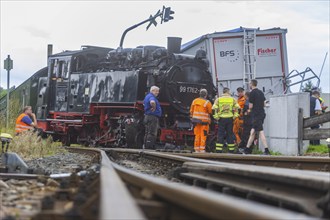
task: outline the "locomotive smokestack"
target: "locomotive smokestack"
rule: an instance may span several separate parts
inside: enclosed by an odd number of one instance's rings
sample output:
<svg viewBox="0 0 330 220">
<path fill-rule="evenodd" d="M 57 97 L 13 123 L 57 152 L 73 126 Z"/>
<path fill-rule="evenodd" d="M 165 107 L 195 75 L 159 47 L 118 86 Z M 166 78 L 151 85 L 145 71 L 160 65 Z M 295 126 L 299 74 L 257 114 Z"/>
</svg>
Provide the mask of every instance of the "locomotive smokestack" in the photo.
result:
<svg viewBox="0 0 330 220">
<path fill-rule="evenodd" d="M 52 44 L 48 44 L 47 51 L 47 61 L 49 57 L 50 56 L 51 56 L 53 52 L 53 45 Z"/>
<path fill-rule="evenodd" d="M 176 37 L 168 37 L 167 46 L 168 54 L 179 53 L 180 53 L 181 49 L 181 42 L 182 38 Z"/>
</svg>

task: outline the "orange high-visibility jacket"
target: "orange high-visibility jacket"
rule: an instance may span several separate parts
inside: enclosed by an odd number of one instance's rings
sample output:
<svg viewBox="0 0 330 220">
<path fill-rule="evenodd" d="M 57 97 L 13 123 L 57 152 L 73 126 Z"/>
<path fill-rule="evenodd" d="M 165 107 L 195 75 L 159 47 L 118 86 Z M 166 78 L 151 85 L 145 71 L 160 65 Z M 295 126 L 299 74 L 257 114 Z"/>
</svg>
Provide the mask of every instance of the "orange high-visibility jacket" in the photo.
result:
<svg viewBox="0 0 330 220">
<path fill-rule="evenodd" d="M 190 110 L 190 116 L 197 121 L 210 124 L 211 122 L 210 115 L 212 112 L 212 105 L 210 101 L 202 98 L 197 98 L 192 102 Z"/>
<path fill-rule="evenodd" d="M 237 99 L 237 102 L 241 109 L 245 108 L 244 107 L 245 101 L 246 101 L 244 96 L 240 97 Z"/>
<path fill-rule="evenodd" d="M 18 133 L 32 129 L 33 127 L 23 122 L 22 121 L 23 117 L 28 116 L 27 114 L 23 113 L 20 115 L 19 116 L 16 121 L 16 126 L 15 130 L 17 134 Z"/>
</svg>

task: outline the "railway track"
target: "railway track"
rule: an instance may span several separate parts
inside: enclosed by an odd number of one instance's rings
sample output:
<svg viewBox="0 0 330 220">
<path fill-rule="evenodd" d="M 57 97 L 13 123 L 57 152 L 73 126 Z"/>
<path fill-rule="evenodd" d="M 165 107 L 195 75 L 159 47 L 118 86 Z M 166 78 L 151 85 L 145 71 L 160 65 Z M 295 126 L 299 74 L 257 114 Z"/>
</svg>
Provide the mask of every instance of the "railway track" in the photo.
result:
<svg viewBox="0 0 330 220">
<path fill-rule="evenodd" d="M 252 155 L 230 154 L 223 154 L 207 153 L 199 154 L 187 152 L 183 153 L 182 151 L 157 151 L 160 153 L 180 156 L 184 157 L 188 157 L 198 159 L 202 159 L 212 161 L 226 162 L 230 163 L 245 164 L 260 166 L 264 166 L 293 169 L 304 170 L 330 172 L 330 157 L 320 157 L 298 156 L 272 156 Z M 128 149 L 118 149 L 119 153 L 121 150 L 125 151 L 141 153 L 144 150 Z M 155 152 L 153 151 L 147 151 L 150 152 Z"/>
<path fill-rule="evenodd" d="M 123 167 L 118 165 L 113 165 L 120 176 L 129 187 L 131 192 L 135 195 L 136 200 L 144 212 L 147 219 L 204 219 L 308 219 L 313 217 L 298 213 L 276 208 L 251 201 L 245 201 L 231 196 L 220 194 L 216 194 L 211 191 L 202 189 L 195 187 L 191 187 L 142 174 Z"/>
<path fill-rule="evenodd" d="M 241 164 L 237 164 L 206 160 L 156 152 L 117 149 L 111 150 L 109 154 L 116 158 L 120 157 L 120 154 L 139 155 L 138 159 L 142 163 L 151 164 L 151 167 L 159 167 L 164 173 L 160 174 L 170 179 L 176 179 L 186 184 L 191 185 L 211 191 L 236 197 L 280 208 L 299 212 L 318 217 L 329 217 L 329 208 L 330 192 L 329 188 L 330 182 L 330 174 L 325 172 L 306 171 L 269 167 L 264 167 Z M 130 156 L 126 156 L 125 161 L 135 157 Z"/>
<path fill-rule="evenodd" d="M 24 174 L 0 174 L 1 180 L 18 178 L 30 181 L 48 178 L 59 182 L 59 187 L 53 187 L 50 194 L 38 195 L 41 204 L 35 207 L 32 219 L 36 220 L 43 219 L 131 219 L 313 219 L 317 219 L 321 216 L 320 212 L 295 210 L 285 209 L 286 202 L 279 208 L 264 201 L 260 201 L 259 194 L 264 194 L 263 186 L 253 188 L 248 184 L 248 180 L 258 177 L 261 173 L 252 175 L 258 167 L 254 166 L 254 170 L 246 170 L 239 172 L 243 165 L 216 162 L 184 157 L 175 155 L 169 155 L 156 152 L 146 152 L 127 150 L 109 150 L 105 152 L 99 149 L 69 148 L 70 152 L 90 154 L 100 163 L 100 171 L 82 174 L 75 173 L 49 176 Z M 135 171 L 115 163 L 124 153 L 133 158 L 141 158 L 152 166 L 165 164 L 168 174 L 173 175 L 173 179 L 181 180 L 176 182 Z M 326 173 L 301 171 L 305 173 L 305 177 L 299 174 L 293 175 L 287 170 L 288 174 L 278 173 L 277 177 L 267 172 L 269 176 L 265 178 L 270 182 L 281 176 L 280 184 L 272 183 L 276 185 L 281 185 L 285 178 L 289 184 L 301 178 L 297 185 L 312 190 L 309 194 L 315 194 L 315 185 L 319 185 L 319 191 L 324 192 L 324 184 L 329 183 L 324 180 Z M 239 186 L 233 185 L 237 180 L 242 181 L 242 177 L 236 180 L 232 178 L 236 171 L 238 176 L 245 172 L 245 189 L 250 192 L 247 199 L 241 199 L 245 197 L 235 195 Z M 222 179 L 227 182 L 222 185 L 209 181 Z M 285 185 L 281 187 L 293 190 L 291 184 Z M 311 199 L 304 194 L 299 199 Z M 308 204 L 313 206 L 316 200 L 314 198 Z M 215 176 L 221 173 L 222 177 Z M 318 198 L 320 193 L 314 195 Z M 275 195 L 267 195 L 273 198 Z M 276 190 L 275 194 L 280 192 Z"/>
<path fill-rule="evenodd" d="M 204 154 L 182 153 L 173 153 L 176 155 L 208 160 L 226 162 L 232 163 L 247 164 L 261 166 L 265 166 L 294 169 L 303 170 L 321 171 L 328 172 L 330 171 L 330 157 L 320 157 L 298 156 L 272 156 L 250 155 L 228 154 L 216 154 L 208 153 Z"/>
</svg>

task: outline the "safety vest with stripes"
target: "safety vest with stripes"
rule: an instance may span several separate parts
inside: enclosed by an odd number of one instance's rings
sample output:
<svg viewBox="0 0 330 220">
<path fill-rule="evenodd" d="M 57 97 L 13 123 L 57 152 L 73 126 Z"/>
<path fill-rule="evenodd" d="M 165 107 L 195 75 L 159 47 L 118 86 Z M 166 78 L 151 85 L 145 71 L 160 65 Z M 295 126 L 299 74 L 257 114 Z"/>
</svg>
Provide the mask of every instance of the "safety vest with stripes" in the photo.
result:
<svg viewBox="0 0 330 220">
<path fill-rule="evenodd" d="M 192 118 L 192 121 L 198 123 L 206 123 L 210 124 L 211 121 L 210 116 L 211 112 L 212 114 L 212 105 L 210 101 L 202 98 L 197 98 L 192 102 L 190 110 L 190 114 Z"/>
<path fill-rule="evenodd" d="M 214 118 L 217 119 L 223 118 L 227 118 L 238 117 L 238 111 L 239 107 L 235 99 L 229 95 L 225 94 L 216 100 L 212 108 L 215 110 Z"/>
<path fill-rule="evenodd" d="M 22 121 L 23 117 L 28 116 L 27 114 L 23 113 L 20 115 L 19 116 L 16 121 L 16 126 L 15 130 L 17 134 L 18 133 L 32 129 L 33 127 L 27 124 Z"/>
</svg>

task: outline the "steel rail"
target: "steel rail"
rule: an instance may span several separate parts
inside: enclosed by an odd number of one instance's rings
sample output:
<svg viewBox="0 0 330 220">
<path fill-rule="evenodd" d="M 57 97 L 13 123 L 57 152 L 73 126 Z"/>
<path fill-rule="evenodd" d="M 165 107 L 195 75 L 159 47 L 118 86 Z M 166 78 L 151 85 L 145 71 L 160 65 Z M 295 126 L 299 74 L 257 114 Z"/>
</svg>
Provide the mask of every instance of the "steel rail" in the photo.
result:
<svg viewBox="0 0 330 220">
<path fill-rule="evenodd" d="M 144 215 L 138 206 L 137 202 L 133 198 L 126 187 L 124 183 L 120 178 L 114 169 L 111 162 L 105 152 L 99 149 L 91 148 L 67 148 L 69 151 L 74 152 L 93 154 L 99 155 L 100 159 L 101 166 L 100 175 L 100 211 L 99 218 L 100 220 L 109 219 L 146 219 Z"/>
<path fill-rule="evenodd" d="M 296 170 L 274 167 L 260 167 L 251 165 L 247 165 L 237 164 L 215 161 L 211 161 L 203 159 L 191 158 L 177 155 L 160 153 L 151 151 L 140 151 L 140 154 L 153 158 L 156 160 L 163 159 L 170 161 L 184 163 L 191 163 L 195 162 L 197 164 L 207 164 L 205 166 L 210 165 L 227 167 L 234 168 L 239 171 L 244 170 L 250 170 L 250 173 L 257 176 L 260 175 L 265 175 L 269 178 L 274 178 L 274 180 L 279 177 L 283 178 L 283 181 L 291 181 L 292 178 L 296 180 L 301 179 L 300 181 L 295 184 L 301 184 L 301 186 L 305 186 L 309 185 L 312 187 L 323 189 L 329 189 L 330 181 L 330 173 L 322 172 L 308 171 L 300 170 Z M 111 151 L 124 152 L 124 150 L 117 150 L 111 149 Z M 130 150 L 129 152 L 135 152 Z"/>
<path fill-rule="evenodd" d="M 225 162 L 236 163 L 248 164 L 260 166 L 268 166 L 284 168 L 297 169 L 302 170 L 323 171 L 330 172 L 330 157 L 321 157 L 299 156 L 273 156 L 251 155 L 227 154 L 221 154 L 209 153 L 201 154 L 189 153 L 185 154 L 179 153 L 174 153 L 174 155 L 185 156 L 195 158 L 210 160 Z"/>
<path fill-rule="evenodd" d="M 259 166 L 266 166 L 282 168 L 286 168 L 302 170 L 319 171 L 330 172 L 330 158 L 326 157 L 320 157 L 298 156 L 273 156 L 251 155 L 229 154 L 203 153 L 204 154 L 189 153 L 184 153 L 156 152 L 151 150 L 123 149 L 103 149 L 106 151 L 113 150 L 118 152 L 129 153 L 140 153 L 151 154 L 148 152 L 154 152 L 159 154 L 168 155 L 174 155 L 189 158 L 202 159 L 210 161 L 214 161 L 234 163 L 243 164 L 247 164 Z M 179 160 L 185 161 L 183 158 Z"/>
<path fill-rule="evenodd" d="M 276 208 L 251 201 L 242 200 L 231 196 L 215 193 L 214 192 L 188 186 L 182 184 L 176 183 L 142 174 L 136 172 L 113 163 L 113 166 L 123 180 L 129 185 L 133 185 L 139 188 L 142 194 L 143 191 L 149 191 L 149 198 L 161 198 L 162 201 L 165 201 L 178 207 L 181 207 L 189 211 L 193 215 L 192 219 L 199 219 L 200 217 L 212 219 L 269 219 L 313 219 L 313 217 L 298 213 Z M 192 217 L 184 217 L 190 219 Z"/>
<path fill-rule="evenodd" d="M 0 179 L 36 179 L 45 177 L 47 176 L 42 175 L 32 174 L 28 174 L 12 173 L 0 173 Z"/>
</svg>

